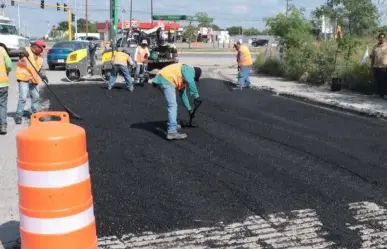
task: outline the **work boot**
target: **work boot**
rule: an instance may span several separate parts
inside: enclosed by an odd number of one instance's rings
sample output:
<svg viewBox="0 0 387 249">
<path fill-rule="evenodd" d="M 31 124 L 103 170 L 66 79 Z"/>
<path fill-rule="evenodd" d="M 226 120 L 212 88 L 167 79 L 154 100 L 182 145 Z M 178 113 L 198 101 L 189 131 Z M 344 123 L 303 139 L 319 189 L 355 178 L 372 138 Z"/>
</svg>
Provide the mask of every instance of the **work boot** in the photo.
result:
<svg viewBox="0 0 387 249">
<path fill-rule="evenodd" d="M 15 117 L 15 124 L 22 124 L 22 117 Z"/>
<path fill-rule="evenodd" d="M 3 124 L 5 125 L 0 125 L 0 134 L 3 135 L 7 134 L 7 125 Z"/>
<path fill-rule="evenodd" d="M 174 132 L 172 133 L 168 133 L 167 135 L 167 139 L 170 140 L 177 140 L 186 139 L 188 137 L 187 134 L 183 133 Z"/>
</svg>

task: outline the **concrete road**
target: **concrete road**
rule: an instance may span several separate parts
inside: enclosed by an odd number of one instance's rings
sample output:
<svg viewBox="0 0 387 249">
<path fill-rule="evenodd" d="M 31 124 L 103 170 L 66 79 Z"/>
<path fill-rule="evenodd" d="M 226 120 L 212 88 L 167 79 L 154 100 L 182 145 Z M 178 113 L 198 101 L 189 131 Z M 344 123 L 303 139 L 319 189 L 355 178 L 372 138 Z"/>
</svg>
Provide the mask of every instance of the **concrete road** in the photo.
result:
<svg viewBox="0 0 387 249">
<path fill-rule="evenodd" d="M 101 248 L 318 248 L 387 248 L 386 169 L 387 132 L 386 123 L 312 106 L 263 92 L 251 91 L 231 92 L 225 82 L 211 78 L 211 70 L 207 70 L 199 86 L 203 104 L 195 120 L 201 127 L 194 129 L 185 129 L 189 137 L 184 141 L 169 142 L 163 138 L 167 114 L 163 96 L 149 85 L 136 89 L 132 94 L 119 87 L 107 92 L 105 84 L 92 83 L 65 85 L 54 85 L 53 88 L 70 107 L 83 117 L 85 121 L 74 121 L 87 130 L 95 209 Z M 51 110 L 63 110 L 55 101 L 51 99 Z M 188 114 L 180 105 L 179 118 L 186 119 Z"/>
</svg>

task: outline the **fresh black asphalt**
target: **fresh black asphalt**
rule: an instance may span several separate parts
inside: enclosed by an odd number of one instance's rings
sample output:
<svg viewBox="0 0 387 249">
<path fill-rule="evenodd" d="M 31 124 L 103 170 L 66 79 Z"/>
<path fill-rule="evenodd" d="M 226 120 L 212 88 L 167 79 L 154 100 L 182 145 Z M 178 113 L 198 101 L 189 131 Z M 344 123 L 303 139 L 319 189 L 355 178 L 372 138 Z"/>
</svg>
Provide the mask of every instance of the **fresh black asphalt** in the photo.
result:
<svg viewBox="0 0 387 249">
<path fill-rule="evenodd" d="M 343 246 L 359 244 L 359 237 L 344 225 L 354 220 L 347 211 L 347 203 L 362 201 L 371 201 L 382 205 L 386 198 L 387 123 L 376 119 L 369 119 L 317 107 L 262 92 L 251 90 L 232 92 L 224 82 L 213 79 L 204 79 L 198 85 L 203 103 L 196 117 L 199 128 L 185 130 L 189 136 L 187 140 L 170 142 L 164 139 L 163 131 L 168 116 L 162 94 L 150 85 L 137 89 L 132 93 L 119 89 L 107 90 L 104 84 L 81 84 L 51 85 L 53 89 L 68 106 L 82 116 L 85 120 L 73 122 L 85 128 L 87 132 L 95 207 L 99 236 L 119 235 L 147 231 L 162 232 L 178 229 L 206 226 L 220 222 L 236 222 L 244 219 L 246 215 L 262 215 L 299 209 L 311 208 L 316 210 L 331 240 Z M 52 110 L 63 110 L 54 99 L 50 97 Z M 186 119 L 188 115 L 180 104 L 178 117 Z"/>
</svg>

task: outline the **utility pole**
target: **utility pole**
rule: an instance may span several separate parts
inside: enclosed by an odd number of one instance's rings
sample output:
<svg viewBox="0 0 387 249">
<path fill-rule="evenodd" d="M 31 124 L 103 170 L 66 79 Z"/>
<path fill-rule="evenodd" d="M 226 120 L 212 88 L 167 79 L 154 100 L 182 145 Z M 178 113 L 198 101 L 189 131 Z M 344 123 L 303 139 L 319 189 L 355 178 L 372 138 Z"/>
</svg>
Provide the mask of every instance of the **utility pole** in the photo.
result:
<svg viewBox="0 0 387 249">
<path fill-rule="evenodd" d="M 85 17 L 86 25 L 85 23 L 86 27 L 86 36 L 88 36 L 88 27 L 89 29 L 88 24 L 88 0 L 86 0 L 86 5 L 85 9 L 86 7 L 85 11 L 86 9 L 85 13 Z"/>
<path fill-rule="evenodd" d="M 151 0 L 151 21 L 152 27 L 150 28 L 153 28 L 153 0 Z"/>
<path fill-rule="evenodd" d="M 130 0 L 130 30 L 132 27 L 132 6 L 133 8 L 132 4 L 133 4 L 132 0 Z"/>
<path fill-rule="evenodd" d="M 77 19 L 77 0 L 74 0 L 74 9 L 75 23 L 75 34 L 79 33 L 78 32 L 77 24 L 78 26 Z"/>
<path fill-rule="evenodd" d="M 18 21 L 18 35 L 20 35 L 21 31 L 20 32 L 21 27 L 21 23 L 20 12 L 20 4 L 18 1 L 17 5 L 17 9 Z"/>
<path fill-rule="evenodd" d="M 286 17 L 288 17 L 289 7 L 289 3 L 294 0 L 285 0 L 286 2 Z"/>
</svg>

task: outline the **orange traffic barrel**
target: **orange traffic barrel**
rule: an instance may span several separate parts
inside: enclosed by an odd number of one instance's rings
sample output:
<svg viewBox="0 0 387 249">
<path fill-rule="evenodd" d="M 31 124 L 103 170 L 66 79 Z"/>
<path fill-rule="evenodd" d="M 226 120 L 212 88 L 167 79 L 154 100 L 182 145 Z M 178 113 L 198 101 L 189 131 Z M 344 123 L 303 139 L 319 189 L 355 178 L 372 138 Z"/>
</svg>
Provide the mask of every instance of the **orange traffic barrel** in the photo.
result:
<svg viewBox="0 0 387 249">
<path fill-rule="evenodd" d="M 91 187 L 85 129 L 70 123 L 69 117 L 66 112 L 40 112 L 32 115 L 30 127 L 24 129 L 17 134 L 17 151 L 20 229 L 21 244 L 23 249 L 97 249 L 96 225 L 93 207 L 93 200 Z M 57 121 L 42 121 L 46 117 L 56 117 Z"/>
</svg>

